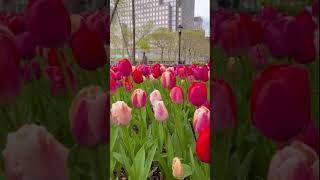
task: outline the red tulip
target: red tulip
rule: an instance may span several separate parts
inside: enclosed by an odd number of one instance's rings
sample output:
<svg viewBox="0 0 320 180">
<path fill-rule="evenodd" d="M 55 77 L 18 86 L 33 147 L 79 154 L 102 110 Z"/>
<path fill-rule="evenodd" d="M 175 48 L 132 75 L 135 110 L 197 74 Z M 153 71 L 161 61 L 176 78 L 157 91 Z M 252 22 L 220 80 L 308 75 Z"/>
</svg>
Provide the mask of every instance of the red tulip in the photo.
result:
<svg viewBox="0 0 320 180">
<path fill-rule="evenodd" d="M 125 77 L 124 82 L 125 87 L 126 91 L 127 92 L 131 92 L 132 91 L 134 87 L 133 88 L 133 83 L 130 81 L 128 77 Z"/>
<path fill-rule="evenodd" d="M 142 83 L 144 79 L 143 80 L 143 75 L 141 71 L 137 69 L 135 69 L 132 73 L 132 78 L 134 82 L 138 84 Z"/>
<path fill-rule="evenodd" d="M 202 130 L 199 134 L 196 144 L 196 154 L 199 160 L 206 163 L 210 163 L 210 128 L 205 128 L 207 129 Z"/>
<path fill-rule="evenodd" d="M 207 88 L 205 83 L 201 82 L 195 82 L 189 87 L 188 92 L 188 98 L 190 102 L 194 105 L 199 107 L 207 101 Z"/>
<path fill-rule="evenodd" d="M 40 65 L 39 63 L 35 61 L 33 61 L 26 63 L 22 68 L 22 75 L 25 81 L 31 81 L 32 79 L 36 79 L 36 80 L 40 78 L 41 74 L 41 70 Z"/>
<path fill-rule="evenodd" d="M 17 66 L 16 62 L 19 61 L 19 55 L 14 53 L 17 52 L 17 48 L 10 38 L 9 37 L 5 35 L 0 33 L 0 106 L 3 105 L 10 103 L 15 100 L 15 99 L 20 93 L 21 87 L 21 78 L 18 66 Z"/>
<path fill-rule="evenodd" d="M 61 46 L 68 39 L 71 32 L 71 24 L 69 14 L 64 6 L 63 1 L 59 0 L 34 0 L 33 2 L 29 1 L 28 7 L 26 13 L 26 21 L 27 27 L 31 35 L 38 45 L 46 47 L 54 47 Z M 85 42 L 81 44 L 86 44 Z"/>
<path fill-rule="evenodd" d="M 160 64 L 156 64 L 152 66 L 151 71 L 152 74 L 154 78 L 157 78 L 161 76 L 162 74 L 162 72 L 160 68 L 161 68 L 161 65 Z"/>
<path fill-rule="evenodd" d="M 257 44 L 262 43 L 263 39 L 263 29 L 261 24 L 256 21 L 252 19 L 250 15 L 244 13 L 240 13 L 240 20 L 242 24 L 243 24 L 246 29 L 248 35 L 249 41 L 249 45 L 252 46 Z"/>
<path fill-rule="evenodd" d="M 211 82 L 211 86 L 213 93 L 212 101 L 213 111 L 213 131 L 214 133 L 218 133 L 230 128 L 234 127 L 234 126 L 236 122 L 236 101 L 234 93 L 229 85 L 226 81 L 222 80 L 213 80 L 212 84 Z"/>
<path fill-rule="evenodd" d="M 122 76 L 126 76 L 127 77 L 131 75 L 132 70 L 132 66 L 129 60 L 127 59 L 120 59 L 118 62 L 118 66 L 117 64 L 118 69 Z"/>
<path fill-rule="evenodd" d="M 29 32 L 23 32 L 25 33 L 21 33 L 18 37 L 17 35 L 17 43 L 20 50 L 22 56 L 27 59 L 32 59 L 36 54 L 36 45 Z"/>
<path fill-rule="evenodd" d="M 163 73 L 160 80 L 161 80 L 162 86 L 165 88 L 171 89 L 176 86 L 176 78 L 172 72 L 168 71 L 167 71 Z"/>
<path fill-rule="evenodd" d="M 71 42 L 71 48 L 72 48 L 76 63 L 82 68 L 88 70 L 95 70 L 103 66 L 107 63 L 107 55 L 104 46 L 103 42 L 98 32 L 95 31 L 90 29 L 85 25 L 82 25 L 78 31 L 72 35 Z"/>
<path fill-rule="evenodd" d="M 113 94 L 115 93 L 117 89 L 116 78 L 114 73 L 111 69 L 110 71 L 110 93 Z"/>
<path fill-rule="evenodd" d="M 251 98 L 251 116 L 253 125 L 264 135 L 269 138 L 279 141 L 285 141 L 299 134 L 307 127 L 310 122 L 311 116 L 311 102 L 309 82 L 309 75 L 307 70 L 301 67 L 293 65 L 272 65 L 256 77 L 253 83 Z"/>
<path fill-rule="evenodd" d="M 178 86 L 174 87 L 173 87 L 170 92 L 170 97 L 172 102 L 176 104 L 181 104 L 183 102 L 184 98 L 184 93 L 182 88 Z"/>
<path fill-rule="evenodd" d="M 201 67 L 199 67 L 198 72 L 199 80 L 206 82 L 209 80 L 209 69 L 207 65 Z"/>
<path fill-rule="evenodd" d="M 76 78 L 74 73 L 69 64 L 66 66 L 66 75 L 69 77 L 65 77 L 64 75 L 64 71 L 62 67 L 54 66 L 48 66 L 46 69 L 46 73 L 50 81 L 51 90 L 54 95 L 56 95 L 61 94 L 66 95 L 68 91 L 68 88 L 69 86 L 71 91 L 75 90 L 76 86 Z"/>
</svg>

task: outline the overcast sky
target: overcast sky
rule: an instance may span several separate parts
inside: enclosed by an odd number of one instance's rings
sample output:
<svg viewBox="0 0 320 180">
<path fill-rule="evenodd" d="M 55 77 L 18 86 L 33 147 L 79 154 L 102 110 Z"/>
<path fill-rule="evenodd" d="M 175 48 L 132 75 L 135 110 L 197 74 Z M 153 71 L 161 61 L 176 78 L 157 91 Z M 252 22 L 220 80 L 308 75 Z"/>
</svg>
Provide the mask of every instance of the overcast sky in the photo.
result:
<svg viewBox="0 0 320 180">
<path fill-rule="evenodd" d="M 203 23 L 203 27 L 205 30 L 207 35 L 211 34 L 210 33 L 210 0 L 195 0 L 195 16 L 200 16 L 202 17 L 204 22 Z"/>
</svg>

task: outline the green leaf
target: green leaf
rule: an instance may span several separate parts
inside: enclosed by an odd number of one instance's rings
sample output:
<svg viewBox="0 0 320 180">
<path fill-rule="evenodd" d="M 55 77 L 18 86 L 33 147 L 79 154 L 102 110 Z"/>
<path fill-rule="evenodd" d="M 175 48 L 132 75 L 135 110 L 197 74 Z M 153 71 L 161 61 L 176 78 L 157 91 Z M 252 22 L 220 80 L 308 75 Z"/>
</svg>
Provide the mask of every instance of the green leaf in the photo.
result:
<svg viewBox="0 0 320 180">
<path fill-rule="evenodd" d="M 129 163 L 129 159 L 125 156 L 122 154 L 116 153 L 118 152 L 113 152 L 112 154 L 115 159 L 121 164 L 125 166 L 126 169 L 129 169 L 130 167 Z"/>
<path fill-rule="evenodd" d="M 145 159 L 145 150 L 143 145 L 140 150 L 138 152 L 135 157 L 134 164 L 134 170 L 135 168 L 137 175 L 138 173 L 138 177 L 141 177 L 138 179 L 141 179 L 142 174 L 143 174 Z"/>
<path fill-rule="evenodd" d="M 155 142 L 152 148 L 149 152 L 147 156 L 147 159 L 145 165 L 145 172 L 143 178 L 143 179 L 147 179 L 149 173 L 150 167 L 151 169 L 152 162 L 154 158 L 156 151 L 157 147 Z"/>
<path fill-rule="evenodd" d="M 110 152 L 112 152 L 118 136 L 119 129 L 120 128 L 116 127 L 114 132 L 112 132 L 112 135 L 110 137 Z"/>
<path fill-rule="evenodd" d="M 236 179 L 244 180 L 248 179 L 249 172 L 250 166 L 254 156 L 255 150 L 255 148 L 252 149 L 252 150 L 247 153 L 242 163 L 241 164 L 241 165 L 238 172 L 238 178 Z"/>
<path fill-rule="evenodd" d="M 183 164 L 184 171 L 184 175 L 182 179 L 186 178 L 187 177 L 192 175 L 193 174 L 192 171 L 191 167 L 189 165 L 185 164 Z"/>
</svg>

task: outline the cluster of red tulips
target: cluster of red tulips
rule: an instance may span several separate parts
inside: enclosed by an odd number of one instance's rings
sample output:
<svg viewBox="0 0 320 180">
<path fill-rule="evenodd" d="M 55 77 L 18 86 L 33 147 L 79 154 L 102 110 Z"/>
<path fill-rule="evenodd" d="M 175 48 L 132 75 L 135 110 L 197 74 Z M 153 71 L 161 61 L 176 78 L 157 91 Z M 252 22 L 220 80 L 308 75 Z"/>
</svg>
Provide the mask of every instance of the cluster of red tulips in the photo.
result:
<svg viewBox="0 0 320 180">
<path fill-rule="evenodd" d="M 216 72 L 215 79 L 211 84 L 213 93 L 212 101 L 213 113 L 213 129 L 216 139 L 217 148 L 221 148 L 219 143 L 220 139 L 230 140 L 230 149 L 224 149 L 224 158 L 233 157 L 235 159 L 242 156 L 246 157 L 244 161 L 251 161 L 253 165 L 258 160 L 250 159 L 250 152 L 255 157 L 266 157 L 263 161 L 258 162 L 269 169 L 261 169 L 257 166 L 248 168 L 246 177 L 256 178 L 260 177 L 268 180 L 319 179 L 319 130 L 317 126 L 319 118 L 318 108 L 312 108 L 318 104 L 319 92 L 315 92 L 314 88 L 319 88 L 319 79 L 318 68 L 319 55 L 317 51 L 319 47 L 319 1 L 314 1 L 313 6 L 302 9 L 296 16 L 280 12 L 270 5 L 263 7 L 261 13 L 255 15 L 251 15 L 244 12 L 236 13 L 223 9 L 219 10 L 213 15 L 211 23 L 213 34 L 211 41 L 214 49 L 213 58 Z M 238 137 L 235 141 L 229 139 L 230 133 Z M 250 136 L 259 140 L 243 140 Z M 248 154 L 242 152 L 243 148 L 247 149 Z M 264 152 L 258 152 L 264 146 Z M 223 163 L 217 156 L 217 162 Z M 230 176 L 241 176 L 236 173 Z M 222 164 L 223 168 L 227 168 L 226 164 Z M 247 143 L 245 148 L 241 143 Z M 226 173 L 222 170 L 216 173 Z M 242 164 L 238 160 L 237 164 Z"/>
</svg>

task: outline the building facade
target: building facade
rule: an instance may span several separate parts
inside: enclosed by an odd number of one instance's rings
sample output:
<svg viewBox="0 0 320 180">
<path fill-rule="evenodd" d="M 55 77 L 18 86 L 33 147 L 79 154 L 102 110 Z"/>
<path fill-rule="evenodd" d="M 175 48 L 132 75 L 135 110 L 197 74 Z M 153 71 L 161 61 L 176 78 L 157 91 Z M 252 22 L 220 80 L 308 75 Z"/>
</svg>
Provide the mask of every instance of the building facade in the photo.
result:
<svg viewBox="0 0 320 180">
<path fill-rule="evenodd" d="M 194 17 L 193 28 L 194 30 L 203 31 L 204 31 L 203 28 L 203 21 L 202 17 L 198 16 L 200 17 Z"/>
<path fill-rule="evenodd" d="M 180 24 L 185 28 L 193 28 L 194 6 L 194 0 L 135 0 L 135 13 L 136 19 L 135 17 L 136 26 L 137 30 L 138 30 L 148 23 L 152 22 L 155 29 L 162 27 L 167 28 L 171 30 L 176 31 L 178 26 Z M 125 24 L 132 30 L 132 0 L 125 0 L 118 5 L 118 12 L 120 16 L 121 22 Z"/>
</svg>

